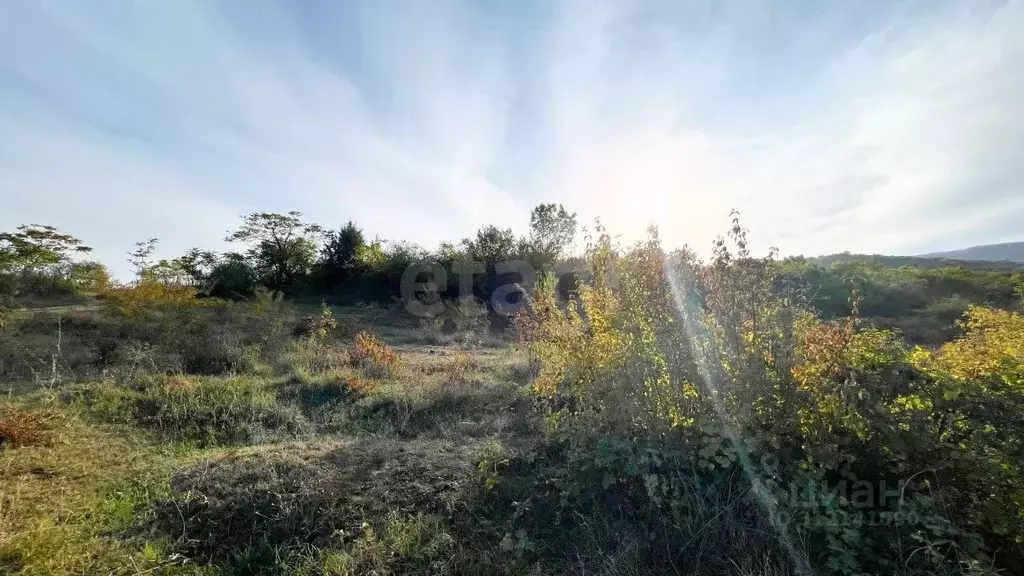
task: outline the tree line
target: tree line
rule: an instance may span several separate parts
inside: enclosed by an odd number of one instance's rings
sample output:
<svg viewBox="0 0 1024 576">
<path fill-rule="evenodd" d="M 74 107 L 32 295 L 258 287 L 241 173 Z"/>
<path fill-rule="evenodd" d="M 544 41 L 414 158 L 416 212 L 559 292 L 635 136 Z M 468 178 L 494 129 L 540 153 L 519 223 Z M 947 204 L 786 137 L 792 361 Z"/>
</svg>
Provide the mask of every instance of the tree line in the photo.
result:
<svg viewBox="0 0 1024 576">
<path fill-rule="evenodd" d="M 249 299 L 260 291 L 278 292 L 288 297 L 315 295 L 340 301 L 388 301 L 401 295 L 402 275 L 415 263 L 434 262 L 454 272 L 459 261 L 481 262 L 484 268 L 472 278 L 473 293 L 485 301 L 500 281 L 497 263 L 515 260 L 524 261 L 540 273 L 549 273 L 569 256 L 578 230 L 577 215 L 558 203 L 538 204 L 531 212 L 528 235 L 518 237 L 512 229 L 489 225 L 457 243 L 444 242 L 433 251 L 412 243 L 369 238 L 353 220 L 334 230 L 308 221 L 301 212 L 276 213 L 256 212 L 244 216 L 240 225 L 225 238 L 239 249 L 220 253 L 196 247 L 175 258 L 156 259 L 157 237 L 137 242 L 128 257 L 134 273 L 133 284 L 155 283 L 192 288 L 198 296 L 231 299 Z M 51 226 L 25 225 L 12 232 L 0 233 L 0 293 L 11 299 L 30 294 L 55 296 L 71 292 L 101 293 L 115 286 L 107 267 L 97 261 L 80 261 L 75 258 L 93 250 L 75 237 Z M 451 285 L 444 295 L 452 298 L 458 294 L 458 285 Z"/>
<path fill-rule="evenodd" d="M 157 238 L 138 241 L 128 256 L 135 276 L 131 285 L 185 288 L 199 298 L 248 299 L 265 290 L 293 298 L 320 298 L 335 304 L 362 302 L 389 302 L 402 296 L 403 276 L 424 262 L 443 270 L 448 281 L 436 292 L 441 299 L 452 300 L 472 294 L 478 301 L 490 303 L 494 294 L 504 286 L 531 280 L 499 264 L 516 261 L 528 264 L 532 276 L 555 276 L 561 294 L 568 295 L 594 274 L 575 250 L 574 242 L 581 230 L 575 213 L 556 203 L 538 204 L 531 212 L 528 233 L 519 237 L 510 229 L 489 225 L 457 243 L 444 241 L 433 251 L 409 242 L 370 239 L 353 220 L 333 230 L 308 221 L 301 212 L 247 214 L 225 239 L 238 249 L 220 253 L 195 247 L 175 258 L 156 259 Z M 795 293 L 824 318 L 837 318 L 856 314 L 872 320 L 878 326 L 900 330 L 912 343 L 941 344 L 955 336 L 955 324 L 972 303 L 1009 310 L 1019 307 L 1024 290 L 1022 268 L 966 266 L 948 261 L 843 254 L 816 258 L 792 257 L 774 262 L 779 269 L 777 290 Z M 104 293 L 116 288 L 106 267 L 97 261 L 82 260 L 92 249 L 77 238 L 50 226 L 24 225 L 12 232 L 0 232 L 0 306 L 22 298 Z M 432 281 L 428 272 L 411 279 L 418 283 Z"/>
</svg>

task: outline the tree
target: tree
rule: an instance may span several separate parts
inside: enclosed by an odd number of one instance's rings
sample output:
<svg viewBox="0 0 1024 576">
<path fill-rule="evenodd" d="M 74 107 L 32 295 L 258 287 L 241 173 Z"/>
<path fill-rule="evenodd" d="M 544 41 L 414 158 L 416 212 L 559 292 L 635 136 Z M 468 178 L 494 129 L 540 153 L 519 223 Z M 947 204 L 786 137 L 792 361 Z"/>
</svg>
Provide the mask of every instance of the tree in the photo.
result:
<svg viewBox="0 0 1024 576">
<path fill-rule="evenodd" d="M 217 254 L 212 251 L 205 251 L 194 247 L 189 250 L 182 256 L 174 260 L 176 265 L 183 273 L 186 277 L 186 282 L 202 291 L 208 288 L 209 278 L 210 274 L 219 261 Z"/>
<path fill-rule="evenodd" d="M 194 286 L 189 275 L 184 267 L 183 261 L 179 258 L 173 259 L 161 259 L 148 269 L 146 275 L 146 280 L 157 282 L 168 285 L 183 286 Z"/>
<path fill-rule="evenodd" d="M 105 292 L 110 286 L 111 278 L 108 268 L 101 263 L 93 261 L 75 262 L 67 265 L 65 275 L 73 288 L 76 292 L 93 294 Z"/>
<path fill-rule="evenodd" d="M 350 221 L 339 230 L 327 232 L 319 264 L 321 277 L 327 285 L 336 285 L 353 277 L 357 274 L 358 256 L 366 243 L 362 230 L 358 228 L 354 222 Z"/>
<path fill-rule="evenodd" d="M 72 289 L 68 280 L 67 271 L 72 262 L 72 255 L 90 252 L 91 248 L 82 244 L 77 237 L 59 232 L 54 226 L 33 225 L 20 225 L 15 232 L 0 232 L 0 294 L 5 298 L 13 298 L 24 292 L 47 296 L 65 293 Z"/>
<path fill-rule="evenodd" d="M 565 254 L 574 241 L 577 231 L 576 213 L 570 213 L 560 204 L 548 203 L 536 206 L 531 213 L 529 246 L 530 258 L 534 266 L 545 272 L 552 270 L 557 260 Z"/>
<path fill-rule="evenodd" d="M 301 212 L 293 211 L 286 214 L 272 213 L 253 213 L 244 217 L 242 225 L 227 237 L 225 241 L 242 243 L 250 245 L 247 253 L 268 288 L 282 291 L 294 288 L 298 280 L 307 274 L 315 263 L 317 248 L 316 240 L 324 233 L 320 226 L 303 222 Z"/>
<path fill-rule="evenodd" d="M 523 242 L 515 236 L 511 229 L 503 229 L 491 225 L 480 228 L 473 239 L 463 239 L 462 244 L 471 264 L 469 268 L 461 266 L 455 271 L 458 276 L 459 298 L 468 296 L 465 292 L 465 286 L 472 286 L 474 296 L 485 302 L 488 309 L 492 307 L 492 297 L 500 286 L 518 282 L 521 278 L 513 278 L 503 272 L 501 264 L 521 259 Z"/>
<path fill-rule="evenodd" d="M 154 261 L 153 257 L 158 241 L 157 237 L 135 242 L 135 249 L 128 253 L 128 260 L 134 269 L 138 282 L 156 282 L 161 284 L 192 287 L 200 291 L 205 288 L 208 274 L 217 262 L 217 255 L 213 252 L 192 248 L 181 257 Z"/>
<path fill-rule="evenodd" d="M 224 254 L 212 268 L 206 280 L 209 295 L 219 298 L 235 299 L 240 298 L 247 298 L 255 294 L 258 280 L 256 271 L 251 267 L 243 254 L 231 252 Z"/>
<path fill-rule="evenodd" d="M 495 263 L 513 259 L 516 255 L 517 249 L 516 237 L 511 229 L 503 229 L 490 225 L 479 229 L 474 239 L 464 239 L 462 243 L 469 258 L 474 261 L 483 262 L 492 268 Z"/>
<path fill-rule="evenodd" d="M 154 264 L 152 259 L 158 239 L 156 238 L 149 238 L 149 239 L 136 242 L 134 251 L 128 253 L 128 260 L 134 269 L 137 278 L 140 282 L 146 279 L 147 274 Z"/>
<path fill-rule="evenodd" d="M 91 252 L 92 248 L 85 246 L 77 237 L 59 232 L 55 227 L 33 224 L 19 226 L 16 232 L 0 232 L 0 272 L 26 272 L 54 266 L 69 261 L 71 254 L 79 254 Z"/>
</svg>

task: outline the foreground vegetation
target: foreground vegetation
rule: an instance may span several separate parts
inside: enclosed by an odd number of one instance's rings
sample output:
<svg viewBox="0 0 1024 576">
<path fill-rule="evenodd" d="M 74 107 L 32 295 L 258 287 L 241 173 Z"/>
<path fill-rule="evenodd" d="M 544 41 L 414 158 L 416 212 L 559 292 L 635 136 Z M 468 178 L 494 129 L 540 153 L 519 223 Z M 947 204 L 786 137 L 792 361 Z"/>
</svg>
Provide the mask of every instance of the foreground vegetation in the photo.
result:
<svg viewBox="0 0 1024 576">
<path fill-rule="evenodd" d="M 541 289 L 521 330 L 541 368 L 532 388 L 541 396 L 568 400 L 572 407 L 557 412 L 552 433 L 571 456 L 559 466 L 572 511 L 590 519 L 587 532 L 603 555 L 628 554 L 630 563 L 683 572 L 745 570 L 774 573 L 900 574 L 979 573 L 1021 569 L 1024 538 L 1024 460 L 1021 409 L 1024 398 L 1024 318 L 1015 312 L 971 306 L 954 340 L 934 350 L 909 345 L 892 331 L 864 325 L 859 319 L 860 297 L 852 293 L 850 317 L 834 320 L 815 317 L 801 292 L 779 287 L 786 266 L 748 255 L 744 230 L 736 223 L 730 235 L 736 247 L 732 252 L 720 241 L 711 263 L 701 264 L 685 251 L 666 254 L 654 234 L 647 243 L 619 251 L 605 235 L 587 250 L 595 280 L 582 289 L 578 303 L 562 311 L 550 289 Z M 533 508 L 551 514 L 566 508 L 565 491 L 556 499 Z"/>
<path fill-rule="evenodd" d="M 191 281 L 167 272 L 182 263 L 152 262 L 145 242 L 134 257 L 140 276 L 132 285 L 109 287 L 100 267 L 71 262 L 79 242 L 43 227 L 9 235 L 0 263 L 9 301 L 0 319 L 0 572 L 16 574 L 1019 574 L 1024 573 L 1024 337 L 1019 270 L 895 267 L 864 261 L 816 262 L 752 256 L 738 221 L 705 263 L 688 250 L 665 250 L 653 230 L 648 241 L 624 248 L 598 227 L 580 257 L 568 261 L 563 240 L 571 215 L 543 209 L 532 237 L 521 241 L 544 272 L 516 317 L 499 322 L 449 301 L 436 317 L 412 317 L 401 304 L 326 305 L 313 289 L 320 267 L 275 267 L 266 225 L 283 222 L 272 215 L 255 215 L 235 234 L 240 241 L 260 237 L 252 252 L 219 263 L 255 281 L 243 292 L 213 293 L 220 273 L 199 272 Z M 463 246 L 487 264 L 473 288 L 480 299 L 498 286 L 497 262 L 509 255 L 506 235 L 489 231 Z M 336 287 L 401 276 L 365 272 L 366 244 L 354 251 L 334 249 Z M 72 306 L 33 308 L 56 291 Z M 416 295 L 427 302 L 451 297 L 443 291 Z M 377 255 L 378 272 L 399 263 Z"/>
<path fill-rule="evenodd" d="M 0 415 L 0 564 L 6 573 L 43 574 L 185 574 L 318 573 L 342 574 L 471 571 L 490 564 L 482 542 L 464 550 L 456 543 L 496 537 L 470 524 L 463 514 L 483 505 L 484 489 L 475 462 L 536 442 L 541 424 L 524 389 L 529 372 L 520 355 L 499 337 L 466 329 L 447 333 L 378 307 L 307 311 L 268 296 L 249 303 L 203 301 L 154 305 L 127 315 L 116 308 L 9 315 L 0 342 L 6 387 Z M 363 331 L 371 325 L 395 346 Z"/>
</svg>

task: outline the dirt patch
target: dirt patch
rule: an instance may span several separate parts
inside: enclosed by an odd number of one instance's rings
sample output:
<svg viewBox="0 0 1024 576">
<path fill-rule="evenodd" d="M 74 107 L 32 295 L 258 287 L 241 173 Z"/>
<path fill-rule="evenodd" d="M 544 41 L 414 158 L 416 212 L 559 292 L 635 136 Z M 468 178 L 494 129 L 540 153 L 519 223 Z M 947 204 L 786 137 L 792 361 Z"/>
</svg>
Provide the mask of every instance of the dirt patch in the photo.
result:
<svg viewBox="0 0 1024 576">
<path fill-rule="evenodd" d="M 253 546 L 302 544 L 337 546 L 361 533 L 365 522 L 377 526 L 390 514 L 409 516 L 427 514 L 450 518 L 458 514 L 478 482 L 471 449 L 427 441 L 403 442 L 375 440 L 362 440 L 338 445 L 294 446 L 275 451 L 252 451 L 204 461 L 174 474 L 171 479 L 172 497 L 156 506 L 156 529 L 176 541 L 180 552 L 201 563 L 225 560 Z"/>
</svg>

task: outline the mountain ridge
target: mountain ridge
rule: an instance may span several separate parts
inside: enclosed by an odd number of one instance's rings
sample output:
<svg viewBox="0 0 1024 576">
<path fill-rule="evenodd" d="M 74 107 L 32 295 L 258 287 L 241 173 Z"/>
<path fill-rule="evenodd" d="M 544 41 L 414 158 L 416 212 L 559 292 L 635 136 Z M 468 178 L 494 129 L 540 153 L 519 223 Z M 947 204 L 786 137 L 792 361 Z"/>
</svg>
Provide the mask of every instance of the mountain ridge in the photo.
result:
<svg viewBox="0 0 1024 576">
<path fill-rule="evenodd" d="M 1024 263 L 1024 242 L 1008 242 L 993 244 L 979 245 L 951 251 L 934 252 L 920 255 L 921 258 L 938 258 L 959 260 L 976 261 L 1009 262 Z"/>
</svg>

